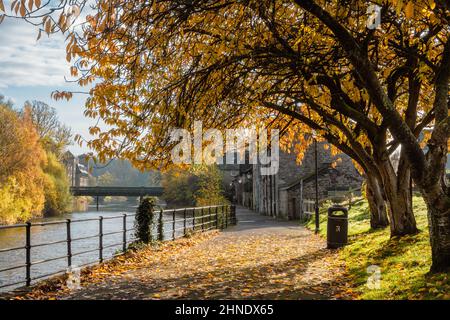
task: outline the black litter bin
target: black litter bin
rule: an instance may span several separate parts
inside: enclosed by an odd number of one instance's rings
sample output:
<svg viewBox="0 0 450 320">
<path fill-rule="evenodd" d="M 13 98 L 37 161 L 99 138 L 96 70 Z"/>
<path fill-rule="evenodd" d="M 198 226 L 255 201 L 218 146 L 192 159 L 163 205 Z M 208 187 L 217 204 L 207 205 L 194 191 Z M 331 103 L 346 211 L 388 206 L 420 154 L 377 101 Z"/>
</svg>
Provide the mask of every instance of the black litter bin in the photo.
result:
<svg viewBox="0 0 450 320">
<path fill-rule="evenodd" d="M 333 206 L 328 209 L 327 235 L 327 247 L 330 249 L 334 249 L 342 247 L 347 244 L 348 236 L 348 212 L 347 208 L 340 206 Z"/>
</svg>

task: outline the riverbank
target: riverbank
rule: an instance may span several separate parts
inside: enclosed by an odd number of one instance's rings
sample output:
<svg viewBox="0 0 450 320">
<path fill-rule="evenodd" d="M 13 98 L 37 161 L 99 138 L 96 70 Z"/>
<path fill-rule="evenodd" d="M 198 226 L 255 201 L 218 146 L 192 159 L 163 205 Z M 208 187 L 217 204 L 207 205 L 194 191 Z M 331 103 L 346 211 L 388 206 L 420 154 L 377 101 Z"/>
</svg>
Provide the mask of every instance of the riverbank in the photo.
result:
<svg viewBox="0 0 450 320">
<path fill-rule="evenodd" d="M 88 267 L 82 269 L 80 273 L 80 282 L 81 288 L 94 285 L 99 284 L 107 280 L 114 281 L 115 277 L 120 277 L 129 272 L 143 268 L 151 264 L 165 259 L 171 255 L 189 248 L 218 235 L 218 231 L 215 230 L 203 233 L 198 233 L 191 237 L 181 238 L 174 241 L 159 243 L 155 243 L 152 245 L 135 247 L 131 249 L 123 255 L 111 259 L 105 262 Z M 0 294 L 0 300 L 53 300 L 60 299 L 76 292 L 70 289 L 67 285 L 67 275 L 63 274 L 41 282 L 33 287 L 27 288 L 22 288 L 14 292 Z"/>
<path fill-rule="evenodd" d="M 99 216 L 106 218 L 102 224 L 103 233 L 108 234 L 103 237 L 102 242 L 105 247 L 103 254 L 105 258 L 109 258 L 122 248 L 123 228 L 124 230 L 123 214 L 127 213 L 126 224 L 126 241 L 131 241 L 134 234 L 134 218 L 135 208 L 115 205 L 103 205 L 98 212 L 93 208 L 89 211 L 64 214 L 60 216 L 33 219 L 30 228 L 30 243 L 33 247 L 30 251 L 30 259 L 33 264 L 30 271 L 31 279 L 44 277 L 47 275 L 66 270 L 67 266 L 67 243 L 63 240 L 67 240 L 67 219 L 71 220 L 71 237 L 72 265 L 80 266 L 93 261 L 97 261 L 99 257 Z M 26 271 L 24 266 L 26 259 L 24 246 L 26 242 L 26 230 L 23 225 L 0 228 L 0 271 L 0 292 L 12 289 L 25 282 Z M 57 259 L 43 264 L 43 260 Z M 43 245 L 47 243 L 55 243 L 50 245 Z M 9 251 L 10 247 L 15 250 Z"/>
<path fill-rule="evenodd" d="M 60 285 L 48 285 L 35 290 L 27 295 L 12 297 L 18 299 L 194 299 L 346 299 L 353 299 L 354 295 L 342 277 L 342 267 L 336 258 L 336 252 L 327 250 L 324 240 L 293 221 L 278 221 L 266 216 L 262 216 L 243 208 L 237 208 L 238 224 L 220 232 L 212 231 L 173 241 L 160 243 L 156 246 L 146 246 L 115 259 L 111 262 L 94 267 L 88 274 L 83 274 L 80 289 L 71 291 L 64 287 L 64 282 Z"/>
<path fill-rule="evenodd" d="M 390 238 L 389 228 L 382 230 L 370 230 L 370 218 L 368 204 L 363 198 L 353 205 L 349 212 L 349 245 L 339 251 L 339 259 L 345 263 L 346 275 L 355 291 L 359 294 L 361 299 L 450 299 L 450 273 L 443 273 L 432 275 L 428 274 L 431 263 L 431 250 L 429 240 L 427 212 L 425 204 L 421 197 L 414 197 L 413 202 L 414 211 L 420 233 L 416 235 L 399 238 Z M 371 289 L 367 285 L 368 273 L 366 269 L 370 266 L 375 266 L 381 273 L 380 287 Z M 326 238 L 326 206 L 321 208 L 320 235 Z M 309 229 L 314 230 L 314 221 L 310 221 L 307 225 Z"/>
</svg>

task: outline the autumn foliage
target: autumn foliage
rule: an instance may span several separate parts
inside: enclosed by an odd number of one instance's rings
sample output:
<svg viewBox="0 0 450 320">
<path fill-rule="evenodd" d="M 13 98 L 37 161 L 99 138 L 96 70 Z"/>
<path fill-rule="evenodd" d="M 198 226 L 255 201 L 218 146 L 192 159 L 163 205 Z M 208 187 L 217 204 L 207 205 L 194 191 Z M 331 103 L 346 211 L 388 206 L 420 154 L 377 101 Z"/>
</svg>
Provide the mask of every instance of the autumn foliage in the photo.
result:
<svg viewBox="0 0 450 320">
<path fill-rule="evenodd" d="M 412 208 L 410 187 L 412 179 L 428 205 L 434 271 L 450 268 L 450 192 L 444 178 L 450 132 L 449 99 L 448 89 L 450 78 L 449 3 L 441 0 L 409 1 L 392 0 L 368 1 L 283 0 L 277 1 L 189 1 L 183 0 L 149 1 L 97 0 L 80 28 L 71 22 L 87 2 L 81 1 L 78 5 L 42 6 L 31 0 L 26 7 L 25 2 L 13 1 L 12 13 L 40 26 L 40 33 L 64 32 L 67 37 L 67 60 L 73 63 L 71 74 L 80 86 L 88 88 L 89 98 L 86 104 L 85 116 L 100 119 L 108 125 L 107 130 L 94 125 L 90 130 L 95 137 L 87 143 L 104 159 L 116 156 L 129 159 L 139 168 L 162 166 L 170 162 L 171 142 L 168 135 L 172 127 L 190 128 L 195 120 L 203 120 L 204 126 L 222 129 L 248 124 L 256 124 L 280 128 L 287 138 L 285 145 L 294 144 L 300 157 L 306 144 L 299 136 L 312 132 L 352 158 L 368 179 L 374 220 L 389 221 L 392 236 L 414 235 L 418 231 Z M 379 25 L 369 26 L 370 12 L 372 4 L 377 4 L 380 11 Z M 396 169 L 388 157 L 401 145 L 399 165 Z M 70 99 L 72 92 L 55 92 L 54 99 Z M 38 14 L 52 8 L 51 14 Z"/>
<path fill-rule="evenodd" d="M 0 105 L 0 223 L 13 223 L 17 221 L 25 221 L 33 216 L 40 215 L 44 207 L 45 197 L 43 187 L 46 182 L 46 177 L 42 169 L 47 160 L 45 152 L 40 144 L 38 135 L 28 115 L 25 114 L 24 118 L 19 118 L 16 112 L 3 105 Z"/>
<path fill-rule="evenodd" d="M 223 193 L 223 187 L 222 174 L 216 166 L 205 166 L 195 166 L 188 169 L 184 168 L 173 168 L 169 170 L 162 175 L 162 185 L 164 188 L 163 198 L 167 201 L 168 205 L 177 207 L 190 206 L 201 206 L 218 205 L 227 203 Z"/>
<path fill-rule="evenodd" d="M 66 170 L 55 153 L 61 146 L 51 139 L 53 135 L 49 132 L 45 135 L 41 135 L 36 122 L 36 115 L 32 108 L 26 107 L 19 112 L 15 110 L 1 99 L 0 104 L 0 224 L 11 224 L 17 222 L 23 222 L 43 214 L 52 215 L 63 213 L 69 210 L 72 199 L 69 190 L 69 183 Z"/>
</svg>

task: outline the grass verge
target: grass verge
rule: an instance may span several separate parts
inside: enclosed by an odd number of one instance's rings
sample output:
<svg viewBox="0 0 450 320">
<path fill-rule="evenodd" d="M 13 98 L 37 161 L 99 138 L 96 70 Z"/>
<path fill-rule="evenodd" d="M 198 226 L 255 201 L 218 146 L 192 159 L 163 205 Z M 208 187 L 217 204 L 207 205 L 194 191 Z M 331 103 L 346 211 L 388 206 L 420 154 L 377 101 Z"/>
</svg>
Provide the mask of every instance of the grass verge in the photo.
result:
<svg viewBox="0 0 450 320">
<path fill-rule="evenodd" d="M 339 252 L 339 257 L 345 261 L 346 269 L 346 275 L 361 299 L 450 299 L 450 273 L 429 274 L 429 269 L 431 265 L 431 251 L 429 241 L 427 214 L 425 203 L 421 197 L 414 197 L 413 206 L 420 234 L 398 238 L 391 238 L 389 228 L 381 230 L 370 230 L 368 202 L 362 199 L 356 202 L 349 211 L 349 244 Z M 369 277 L 375 275 L 369 270 L 376 270 L 377 267 L 381 273 L 380 288 L 370 288 L 367 284 Z M 331 204 L 326 202 L 321 209 L 320 228 L 320 235 L 326 238 L 326 210 Z M 314 229 L 314 220 L 307 222 L 307 228 Z M 368 270 L 369 266 L 377 266 Z"/>
</svg>

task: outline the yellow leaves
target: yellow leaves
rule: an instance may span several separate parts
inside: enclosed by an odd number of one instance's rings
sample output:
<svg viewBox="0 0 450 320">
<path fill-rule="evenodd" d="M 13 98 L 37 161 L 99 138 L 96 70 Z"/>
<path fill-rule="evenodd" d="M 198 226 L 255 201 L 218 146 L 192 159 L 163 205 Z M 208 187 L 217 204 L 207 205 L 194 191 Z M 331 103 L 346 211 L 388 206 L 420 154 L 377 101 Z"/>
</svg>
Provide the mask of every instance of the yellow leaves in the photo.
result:
<svg viewBox="0 0 450 320">
<path fill-rule="evenodd" d="M 5 9 L 4 5 L 3 0 L 0 0 L 0 11 L 5 12 L 6 12 Z"/>
<path fill-rule="evenodd" d="M 436 6 L 436 5 L 435 1 L 431 0 L 429 0 L 429 2 L 431 10 L 434 10 Z"/>
<path fill-rule="evenodd" d="M 406 6 L 405 9 L 405 14 L 408 19 L 412 18 L 414 15 L 414 3 L 411 1 L 409 1 Z"/>
<path fill-rule="evenodd" d="M 403 5 L 403 0 L 395 0 L 393 1 L 396 8 L 396 13 L 399 15 L 401 13 Z"/>
<path fill-rule="evenodd" d="M 400 15 L 402 11 L 403 11 L 407 19 L 410 19 L 414 17 L 415 6 L 414 1 L 409 1 L 405 4 L 406 3 L 402 0 L 390 0 L 391 3 L 395 8 L 397 14 Z M 434 1 L 430 0 L 430 5 L 435 5 Z"/>
<path fill-rule="evenodd" d="M 78 82 L 79 85 L 82 86 L 86 86 L 94 81 L 95 77 L 93 76 L 87 76 L 87 77 L 79 79 Z"/>
<path fill-rule="evenodd" d="M 363 101 L 369 101 L 370 96 L 369 95 L 366 89 L 362 89 L 360 92 L 362 102 Z"/>
<path fill-rule="evenodd" d="M 101 132 L 101 129 L 100 128 L 96 126 L 97 127 L 90 127 L 89 129 L 89 133 L 92 135 L 96 135 Z"/>
</svg>

